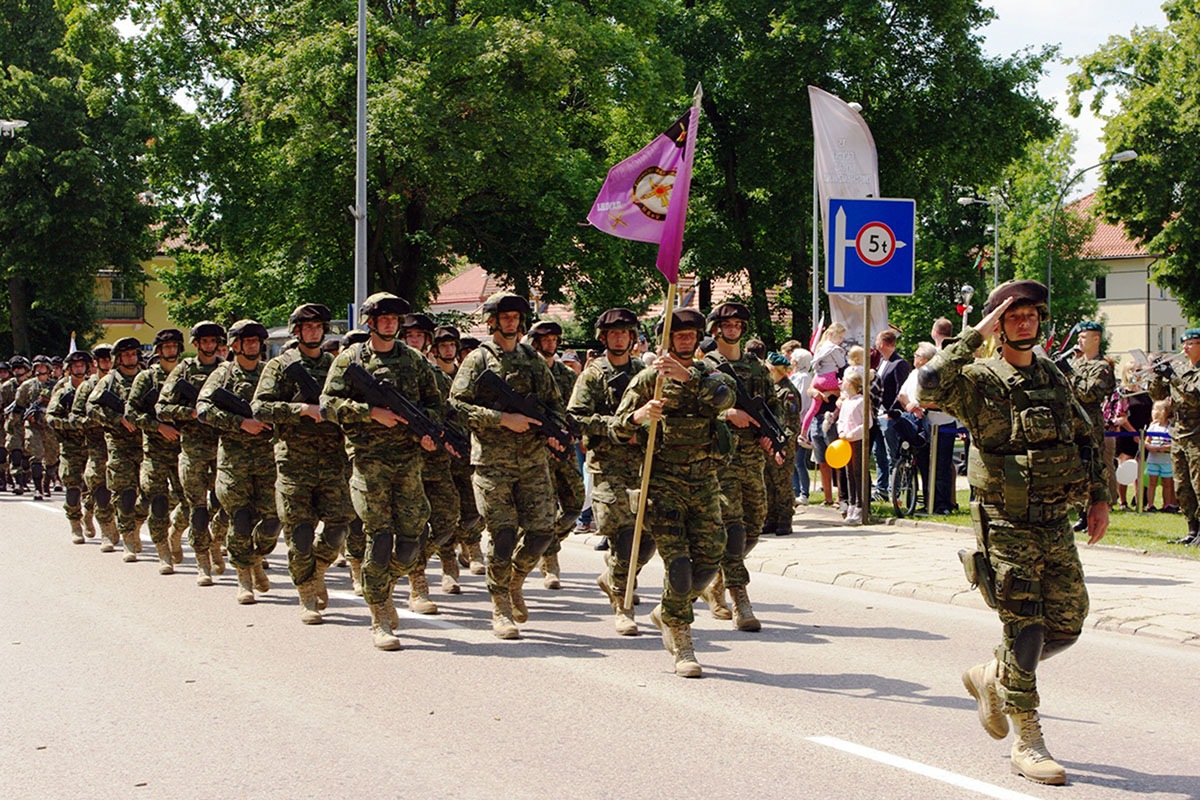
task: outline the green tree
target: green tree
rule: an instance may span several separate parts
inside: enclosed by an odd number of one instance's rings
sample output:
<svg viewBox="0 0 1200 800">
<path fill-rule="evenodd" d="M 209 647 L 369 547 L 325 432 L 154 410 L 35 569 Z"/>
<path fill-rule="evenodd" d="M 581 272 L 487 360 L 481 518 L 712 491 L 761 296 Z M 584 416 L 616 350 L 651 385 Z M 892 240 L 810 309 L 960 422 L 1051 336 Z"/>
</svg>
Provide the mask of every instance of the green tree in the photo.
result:
<svg viewBox="0 0 1200 800">
<path fill-rule="evenodd" d="M 134 277 L 140 276 L 139 261 L 152 253 L 148 231 L 154 212 L 138 198 L 145 187 L 140 161 L 151 133 L 138 97 L 130 88 L 134 78 L 129 57 L 106 12 L 79 0 L 0 0 L 0 118 L 27 119 L 30 125 L 0 143 L 0 293 L 9 312 L 11 340 L 0 345 L 6 352 L 65 352 L 70 332 L 75 329 L 86 339 L 95 330 L 94 281 L 102 268 Z"/>
<path fill-rule="evenodd" d="M 653 40 L 657 4 L 644 0 L 607 4 L 602 13 L 581 2 L 372 2 L 369 17 L 369 127 L 368 270 L 371 289 L 393 291 L 422 305 L 456 258 L 466 256 L 520 291 L 536 290 L 546 299 L 559 300 L 570 283 L 590 307 L 604 306 L 615 290 L 641 290 L 653 276 L 653 253 L 579 226 L 607 167 L 641 145 L 648 132 L 666 126 L 682 104 L 679 61 Z M 182 203 L 190 238 L 204 248 L 164 276 L 174 313 L 185 319 L 225 295 L 225 307 L 277 322 L 300 300 L 320 300 L 341 308 L 351 297 L 353 222 L 346 209 L 353 199 L 355 3 L 318 0 L 194 3 L 183 0 L 142 0 L 135 17 L 146 28 L 142 49 L 172 128 L 155 149 L 154 174 L 162 190 Z M 172 107 L 171 96 L 182 90 L 197 103 L 193 114 Z"/>
<path fill-rule="evenodd" d="M 1165 28 L 1136 28 L 1127 36 L 1115 36 L 1096 52 L 1077 60 L 1078 71 L 1070 77 L 1071 112 L 1078 114 L 1085 94 L 1092 93 L 1091 107 L 1100 114 L 1111 92 L 1119 107 L 1106 121 L 1103 139 L 1111 152 L 1132 148 L 1140 154 L 1136 161 L 1106 168 L 1101 206 L 1107 220 L 1123 222 L 1130 234 L 1141 240 L 1148 251 L 1164 256 L 1154 267 L 1154 281 L 1174 293 L 1187 317 L 1200 320 L 1200 281 L 1196 281 L 1196 265 L 1200 258 L 1200 159 L 1200 85 L 1196 80 L 1196 66 L 1200 58 L 1200 8 L 1195 0 L 1170 0 L 1162 5 L 1168 22 Z"/>
</svg>

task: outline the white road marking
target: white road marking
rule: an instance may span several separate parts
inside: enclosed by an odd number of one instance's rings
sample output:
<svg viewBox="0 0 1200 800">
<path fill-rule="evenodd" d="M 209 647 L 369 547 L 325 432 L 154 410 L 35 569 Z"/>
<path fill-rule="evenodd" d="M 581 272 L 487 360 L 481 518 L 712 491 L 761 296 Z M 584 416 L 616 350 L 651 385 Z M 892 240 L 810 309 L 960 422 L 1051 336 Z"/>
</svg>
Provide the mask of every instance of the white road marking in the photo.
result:
<svg viewBox="0 0 1200 800">
<path fill-rule="evenodd" d="M 974 779 L 851 742 L 829 736 L 806 737 L 812 742 L 908 771 L 1000 800 L 1039 800 L 1033 796 L 1000 787 Z"/>
</svg>

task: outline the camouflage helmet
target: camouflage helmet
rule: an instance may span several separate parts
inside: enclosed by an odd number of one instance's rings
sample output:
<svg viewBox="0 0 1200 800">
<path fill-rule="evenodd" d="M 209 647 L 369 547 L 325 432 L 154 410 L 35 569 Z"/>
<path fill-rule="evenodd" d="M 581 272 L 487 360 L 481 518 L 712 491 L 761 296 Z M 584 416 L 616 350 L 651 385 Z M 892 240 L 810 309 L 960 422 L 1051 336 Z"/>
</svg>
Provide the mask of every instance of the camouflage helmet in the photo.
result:
<svg viewBox="0 0 1200 800">
<path fill-rule="evenodd" d="M 140 351 L 141 347 L 140 341 L 135 337 L 122 337 L 115 342 L 112 348 L 112 355 L 117 356 L 124 352 L 131 351 Z"/>
<path fill-rule="evenodd" d="M 93 358 L 92 354 L 85 350 L 77 350 L 70 353 L 65 357 L 64 362 L 67 365 L 81 361 L 86 363 L 89 365 L 93 362 Z"/>
<path fill-rule="evenodd" d="M 501 313 L 517 311 L 526 317 L 532 313 L 532 308 L 526 299 L 516 294 L 509 292 L 497 292 L 487 298 L 481 307 L 485 318 Z"/>
<path fill-rule="evenodd" d="M 341 337 L 341 347 L 346 348 L 354 344 L 370 340 L 370 331 L 359 329 L 355 329 L 347 332 Z"/>
<path fill-rule="evenodd" d="M 64 364 L 64 357 L 55 355 L 50 358 L 50 363 L 55 366 L 60 366 Z"/>
<path fill-rule="evenodd" d="M 27 371 L 31 368 L 31 362 L 24 356 L 19 354 L 13 356 L 9 361 L 11 370 L 15 371 L 19 369 Z"/>
<path fill-rule="evenodd" d="M 10 362 L 5 360 L 0 360 L 0 372 L 11 372 L 12 368 Z"/>
<path fill-rule="evenodd" d="M 96 359 L 106 358 L 111 359 L 113 352 L 113 346 L 108 343 L 102 343 L 95 346 L 92 350 L 92 356 Z"/>
<path fill-rule="evenodd" d="M 403 330 L 417 329 L 432 335 L 436 329 L 436 325 L 428 315 L 420 312 L 413 312 L 406 315 L 402 323 Z"/>
<path fill-rule="evenodd" d="M 529 327 L 528 335 L 532 337 L 537 337 L 550 335 L 562 337 L 562 328 L 559 323 L 551 320 L 541 320 Z"/>
<path fill-rule="evenodd" d="M 36 354 L 31 361 L 32 365 L 43 365 L 50 366 L 51 364 L 50 358 L 44 354 Z"/>
<path fill-rule="evenodd" d="M 183 334 L 181 330 L 174 328 L 165 328 L 156 333 L 153 342 L 154 347 L 156 348 L 163 344 L 170 342 L 176 342 L 182 346 L 184 341 Z"/>
<path fill-rule="evenodd" d="M 731 319 L 741 321 L 743 325 L 743 332 L 748 329 L 750 318 L 750 313 L 747 307 L 741 303 L 731 302 L 726 302 L 715 307 L 706 317 L 706 323 L 710 332 L 716 330 L 722 321 Z"/>
<path fill-rule="evenodd" d="M 250 319 L 242 319 L 231 325 L 228 331 L 229 338 L 233 340 L 238 340 L 248 338 L 258 338 L 264 342 L 269 338 L 269 333 L 264 325 L 254 320 Z"/>
<path fill-rule="evenodd" d="M 206 337 L 214 337 L 222 342 L 226 341 L 226 329 L 218 323 L 208 320 L 204 320 L 197 323 L 191 328 L 190 337 L 192 341 L 196 341 L 201 338 Z"/>
<path fill-rule="evenodd" d="M 289 317 L 289 327 L 305 322 L 322 322 L 328 329 L 328 324 L 332 319 L 332 313 L 327 306 L 317 303 L 305 303 L 296 307 Z"/>
<path fill-rule="evenodd" d="M 637 316 L 633 311 L 627 308 L 618 307 L 609 309 L 600 314 L 596 321 L 595 327 L 596 337 L 600 338 L 601 332 L 618 329 L 631 330 L 637 330 L 639 322 Z"/>
<path fill-rule="evenodd" d="M 461 336 L 460 332 L 455 326 L 449 325 L 437 326 L 433 333 L 433 342 L 438 343 L 445 341 L 453 341 L 457 343 L 461 340 Z"/>
<path fill-rule="evenodd" d="M 361 315 L 366 318 L 388 314 L 403 316 L 411 311 L 411 305 L 405 300 L 389 292 L 378 292 L 366 298 L 360 309 Z"/>
</svg>

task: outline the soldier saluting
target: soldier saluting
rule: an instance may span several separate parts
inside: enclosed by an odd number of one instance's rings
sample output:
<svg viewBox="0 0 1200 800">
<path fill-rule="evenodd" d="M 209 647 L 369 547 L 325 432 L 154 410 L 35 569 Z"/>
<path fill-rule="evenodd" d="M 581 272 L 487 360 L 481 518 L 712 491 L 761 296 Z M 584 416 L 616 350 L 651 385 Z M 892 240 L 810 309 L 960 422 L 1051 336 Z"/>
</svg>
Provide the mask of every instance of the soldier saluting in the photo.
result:
<svg viewBox="0 0 1200 800">
<path fill-rule="evenodd" d="M 919 371 L 920 403 L 934 403 L 966 424 L 974 442 L 967 476 L 975 492 L 972 513 L 982 559 L 964 553 L 964 563 L 1003 623 L 1003 637 L 993 659 L 965 671 L 962 682 L 977 701 L 980 722 L 993 739 L 1007 736 L 1010 716 L 1016 735 L 1010 758 L 1013 771 L 1037 783 L 1065 784 L 1065 771 L 1047 751 L 1040 725 L 1036 670 L 1040 661 L 1062 652 L 1079 638 L 1088 609 L 1088 597 L 1069 519 L 1079 503 L 1087 504 L 1089 543 L 1100 541 L 1108 527 L 1109 499 L 1101 455 L 1092 453 L 1091 423 L 1053 362 L 1032 352 L 1048 314 L 1046 286 L 1034 281 L 1016 281 L 999 285 L 988 297 L 981 322 L 950 343 Z M 975 360 L 974 353 L 995 329 L 1002 345 L 997 357 Z"/>
</svg>

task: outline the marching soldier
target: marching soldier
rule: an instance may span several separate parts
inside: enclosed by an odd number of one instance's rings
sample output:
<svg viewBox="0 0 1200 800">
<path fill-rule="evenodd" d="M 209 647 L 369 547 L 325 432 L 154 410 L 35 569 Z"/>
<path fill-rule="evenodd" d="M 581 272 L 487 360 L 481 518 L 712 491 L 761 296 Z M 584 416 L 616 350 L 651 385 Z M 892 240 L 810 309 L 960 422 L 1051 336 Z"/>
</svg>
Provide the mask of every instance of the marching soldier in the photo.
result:
<svg viewBox="0 0 1200 800">
<path fill-rule="evenodd" d="M 1153 399 L 1160 400 L 1169 396 L 1173 402 L 1173 417 L 1170 429 L 1172 464 L 1179 507 L 1187 521 L 1187 535 L 1171 543 L 1200 547 L 1200 504 L 1197 499 L 1200 492 L 1200 365 L 1200 328 L 1188 328 L 1182 336 L 1183 351 L 1189 363 L 1186 368 L 1177 373 L 1166 360 L 1155 366 L 1156 377 L 1148 389 Z"/>
<path fill-rule="evenodd" d="M 179 476 L 185 506 L 189 509 L 189 544 L 196 554 L 197 570 L 196 583 L 200 586 L 213 586 L 213 573 L 222 574 L 225 570 L 222 549 L 229 520 L 214 496 L 219 435 L 215 429 L 198 421 L 196 400 L 205 382 L 222 361 L 217 354 L 218 346 L 227 339 L 224 327 L 212 321 L 201 321 L 191 328 L 190 339 L 197 352 L 196 356 L 183 359 L 172 369 L 161 387 L 154 411 L 158 418 L 180 432 Z"/>
<path fill-rule="evenodd" d="M 362 584 L 362 566 L 365 559 L 366 537 L 364 532 L 362 520 L 355 514 L 351 521 L 345 547 L 345 553 L 351 574 L 353 594 L 361 597 L 363 593 Z M 370 335 L 369 331 L 358 329 L 349 331 L 342 336 L 339 342 L 339 354 L 352 345 L 370 341 Z M 346 482 L 350 481 L 351 471 L 347 460 L 346 469 Z"/>
<path fill-rule="evenodd" d="M 664 646 L 675 658 L 675 673 L 682 677 L 701 677 L 702 669 L 696 658 L 690 629 L 694 618 L 691 604 L 717 575 L 726 546 L 726 526 L 722 523 L 718 471 L 719 453 L 717 431 L 720 415 L 732 407 L 735 400 L 734 380 L 693 357 L 706 321 L 695 309 L 683 308 L 672 312 L 668 352 L 659 356 L 651 368 L 642 370 L 624 393 L 610 427 L 614 440 L 627 441 L 635 436 L 645 444 L 643 425 L 654 419 L 661 424 L 648 487 L 647 522 L 666 571 L 661 603 L 651 612 L 651 621 L 661 631 Z M 656 378 L 660 375 L 665 378 L 661 400 L 653 400 Z"/>
<path fill-rule="evenodd" d="M 183 348 L 183 332 L 174 328 L 165 328 L 156 333 L 153 344 L 159 361 L 136 376 L 131 387 L 127 417 L 142 431 L 143 455 L 139 477 L 140 491 L 149 504 L 149 532 L 160 562 L 159 573 L 166 576 L 174 573 L 174 564 L 182 563 L 183 557 L 181 537 L 187 508 L 180 481 L 178 464 L 181 450 L 179 430 L 173 425 L 158 418 L 156 408 L 164 383 L 177 364 Z M 178 511 L 177 524 L 173 525 L 170 515 L 172 496 L 183 500 Z"/>
<path fill-rule="evenodd" d="M 476 383 L 486 370 L 495 373 L 515 394 L 536 398 L 557 416 L 563 415 L 563 404 L 557 386 L 543 358 L 519 340 L 531 310 L 527 301 L 515 293 L 493 293 L 482 306 L 492 338 L 471 352 L 462 363 L 451 390 L 450 403 L 472 432 L 471 462 L 476 471 L 473 478 L 476 501 L 488 529 L 487 582 L 493 605 L 492 632 L 500 639 L 520 639 L 517 624 L 529 619 L 521 584 L 554 539 L 555 502 L 547 447 L 565 454 L 563 444 L 541 429 L 537 421 L 522 413 L 500 410 L 502 402 L 493 389 L 483 389 Z"/>
<path fill-rule="evenodd" d="M 1067 774 L 1047 750 L 1039 721 L 1038 663 L 1069 648 L 1079 637 L 1088 608 L 1088 598 L 1070 519 L 1074 506 L 1087 503 L 1090 543 L 1101 540 L 1108 526 L 1108 490 L 1099 453 L 1093 457 L 1091 424 L 1054 362 L 1032 352 L 1048 314 L 1046 286 L 1028 280 L 1007 282 L 994 289 L 984 307 L 984 318 L 934 356 L 919 372 L 919 403 L 931 402 L 965 423 L 974 442 L 968 476 L 975 493 L 972 509 L 979 550 L 963 557 L 973 583 L 977 583 L 1003 623 L 1003 637 L 993 659 L 965 671 L 962 682 L 977 703 L 980 722 L 991 737 L 1002 740 L 1009 732 L 1009 716 L 1016 733 L 1010 761 L 1014 772 L 1038 783 L 1063 784 Z M 973 354 L 995 329 L 1002 345 L 998 356 L 975 361 Z"/>
<path fill-rule="evenodd" d="M 458 563 L 478 576 L 486 573 L 481 546 L 482 533 L 484 525 L 476 503 L 472 482 L 472 471 L 469 458 L 465 453 L 463 458 L 450 460 L 451 473 L 459 499 L 458 530 L 455 538 L 459 548 Z M 433 334 L 433 362 L 445 380 L 439 379 L 439 388 L 445 388 L 446 406 L 446 425 L 467 436 L 457 414 L 448 403 L 448 390 L 458 370 L 458 357 L 460 333 L 456 327 L 448 326 L 437 326 Z"/>
<path fill-rule="evenodd" d="M 623 308 L 613 308 L 602 313 L 596 321 L 596 337 L 605 347 L 604 353 L 589 363 L 575 384 L 567 409 L 581 426 L 586 452 L 586 468 L 593 476 L 592 502 L 599 534 L 616 544 L 606 552 L 606 569 L 597 579 L 597 584 L 607 597 L 614 611 L 616 631 L 622 635 L 638 635 L 638 628 L 631 609 L 623 605 L 631 565 L 635 519 L 630 503 L 630 492 L 638 488 L 644 450 L 632 436 L 618 441 L 611 436 L 610 428 L 625 390 L 643 367 L 642 362 L 631 353 L 637 335 L 638 321 L 633 311 Z M 645 530 L 640 542 L 635 576 L 655 553 L 653 534 Z"/>
<path fill-rule="evenodd" d="M 306 303 L 295 308 L 288 321 L 298 347 L 268 361 L 251 403 L 255 418 L 270 424 L 274 431 L 275 493 L 288 549 L 289 572 L 299 594 L 303 624 L 321 624 L 328 597 L 324 576 L 344 544 L 353 513 L 347 480 L 348 466 L 341 428 L 324 418 L 320 405 L 320 393 L 335 357 L 321 349 L 332 315 L 325 305 Z M 301 370 L 310 377 L 303 387 Z M 318 534 L 317 523 L 323 523 Z"/>
<path fill-rule="evenodd" d="M 15 395 L 13 416 L 19 425 L 24 426 L 24 457 L 33 481 L 33 500 L 45 500 L 49 492 L 46 471 L 46 435 L 50 430 L 45 418 L 45 409 L 53 388 L 51 362 L 44 354 L 33 357 L 32 366 L 33 374 L 19 385 Z"/>
<path fill-rule="evenodd" d="M 270 583 L 262 564 L 263 560 L 276 546 L 280 528 L 275 499 L 275 468 L 270 425 L 254 418 L 248 406 L 265 368 L 261 358 L 268 335 L 267 329 L 255 320 L 243 319 L 234 323 L 228 330 L 233 358 L 218 365 L 203 383 L 196 405 L 197 419 L 219 432 L 215 485 L 217 498 L 230 515 L 231 521 L 227 544 L 230 561 L 238 573 L 238 604 L 256 603 L 255 592 L 264 593 L 270 590 Z"/>
<path fill-rule="evenodd" d="M 141 549 L 140 528 L 148 516 L 145 498 L 139 494 L 139 473 L 143 456 L 142 433 L 129 418 L 130 393 L 133 382 L 140 370 L 140 342 L 134 337 L 123 337 L 113 345 L 112 352 L 115 368 L 97 382 L 88 396 L 86 408 L 90 418 L 103 427 L 108 452 L 106 486 L 116 500 L 115 506 L 117 530 L 125 549 L 124 562 L 136 562 Z"/>
<path fill-rule="evenodd" d="M 1105 471 L 1105 481 L 1109 480 L 1108 473 L 1112 468 L 1104 454 L 1104 436 L 1105 430 L 1102 406 L 1111 396 L 1116 387 L 1116 380 L 1112 364 L 1100 354 L 1104 328 L 1099 322 L 1085 321 L 1078 325 L 1077 353 L 1064 371 L 1076 396 L 1091 422 L 1094 440 L 1092 444 L 1093 451 L 1103 464 Z M 1087 520 L 1085 514 L 1075 524 L 1074 531 L 1087 530 Z"/>
<path fill-rule="evenodd" d="M 87 449 L 87 460 L 83 475 L 88 499 L 84 509 L 83 526 L 86 531 L 91 531 L 93 519 L 99 525 L 101 536 L 100 552 L 112 552 L 120 541 L 115 521 L 115 513 L 107 483 L 108 448 L 103 426 L 94 421 L 88 414 L 88 399 L 97 382 L 112 370 L 112 345 L 101 344 L 92 349 L 95 372 L 87 377 L 77 388 L 68 417 L 69 423 L 77 430 L 82 431 Z"/>
<path fill-rule="evenodd" d="M 779 422 L 784 428 L 787 435 L 783 463 L 779 464 L 769 459 L 765 461 L 764 474 L 767 505 L 767 516 L 762 532 L 784 537 L 791 534 L 795 506 L 791 478 L 795 468 L 797 441 L 800 428 L 800 411 L 802 404 L 800 394 L 789 378 L 790 361 L 780 353 L 768 353 L 767 362 L 772 379 L 775 399 L 780 412 Z"/>
<path fill-rule="evenodd" d="M 8 454 L 5 445 L 4 437 L 0 434 L 0 490 L 6 490 L 9 486 L 10 480 Z M 0 361 L 0 398 L 4 397 L 3 388 L 12 377 L 12 371 L 10 361 Z M 5 418 L 5 410 L 12 401 L 0 399 L 0 431 L 2 431 Z"/>
<path fill-rule="evenodd" d="M 5 415 L 5 447 L 7 454 L 13 495 L 23 495 L 29 479 L 29 466 L 25 446 L 25 426 L 22 411 L 18 412 L 16 402 L 17 389 L 28 378 L 31 365 L 28 359 L 20 355 L 15 355 L 10 360 L 11 376 L 0 388 L 0 405 Z"/>
<path fill-rule="evenodd" d="M 431 436 L 414 437 L 406 419 L 387 407 L 368 404 L 347 373 L 353 365 L 363 369 L 376 381 L 385 381 L 437 423 L 441 417 L 441 401 L 431 366 L 421 354 L 397 339 L 404 316 L 411 310 L 407 301 L 384 291 L 369 296 L 360 308 L 370 332 L 368 341 L 344 348 L 331 367 L 322 396 L 322 405 L 344 429 L 352 467 L 350 486 L 352 504 L 362 523 L 366 540 L 362 579 L 363 597 L 370 609 L 373 646 L 382 650 L 399 650 L 402 644 L 394 632 L 400 621 L 392 598 L 396 580 L 412 572 L 424 558 L 430 508 L 422 484 L 423 457 L 438 446 Z"/>
<path fill-rule="evenodd" d="M 541 561 L 545 588 L 553 590 L 561 589 L 560 569 L 558 558 L 562 543 L 570 534 L 583 508 L 585 493 L 582 477 L 578 469 L 577 458 L 552 459 L 551 470 L 558 507 L 554 526 L 555 540 L 549 545 Z M 571 396 L 578 376 L 572 368 L 556 358 L 557 348 L 561 344 L 562 328 L 557 322 L 544 320 L 536 323 L 529 330 L 528 338 L 531 345 L 545 360 L 557 385 L 564 404 Z"/>
<path fill-rule="evenodd" d="M 764 472 L 769 444 L 748 412 L 731 407 L 723 416 L 734 432 L 732 457 L 718 468 L 722 496 L 725 502 L 721 510 L 728 537 L 721 572 L 708 588 L 704 596 L 714 616 L 720 619 L 732 619 L 737 630 L 752 632 L 762 629 L 754 614 L 748 594 L 749 573 L 744 564 L 745 557 L 757 544 L 766 516 L 766 495 Z M 707 316 L 707 323 L 716 343 L 716 349 L 705 357 L 715 366 L 730 365 L 751 396 L 765 399 L 775 415 L 779 416 L 771 381 L 761 360 L 741 348 L 740 341 L 747 331 L 750 317 L 749 310 L 740 303 L 723 303 Z M 729 589 L 734 608 L 730 611 L 724 600 L 724 587 Z M 776 465 L 782 463 L 780 456 L 775 456 Z"/>
<path fill-rule="evenodd" d="M 88 458 L 88 444 L 84 433 L 72 418 L 71 413 L 76 394 L 86 381 L 93 362 L 92 355 L 86 351 L 75 351 L 66 356 L 65 363 L 67 372 L 56 385 L 52 393 L 46 414 L 48 422 L 57 432 L 62 447 L 62 478 L 65 489 L 64 510 L 71 530 L 73 544 L 83 544 L 86 536 L 95 536 L 94 529 L 85 530 L 83 523 L 82 497 L 85 486 L 84 475 Z M 89 494 L 88 503 L 93 502 Z"/>
</svg>

